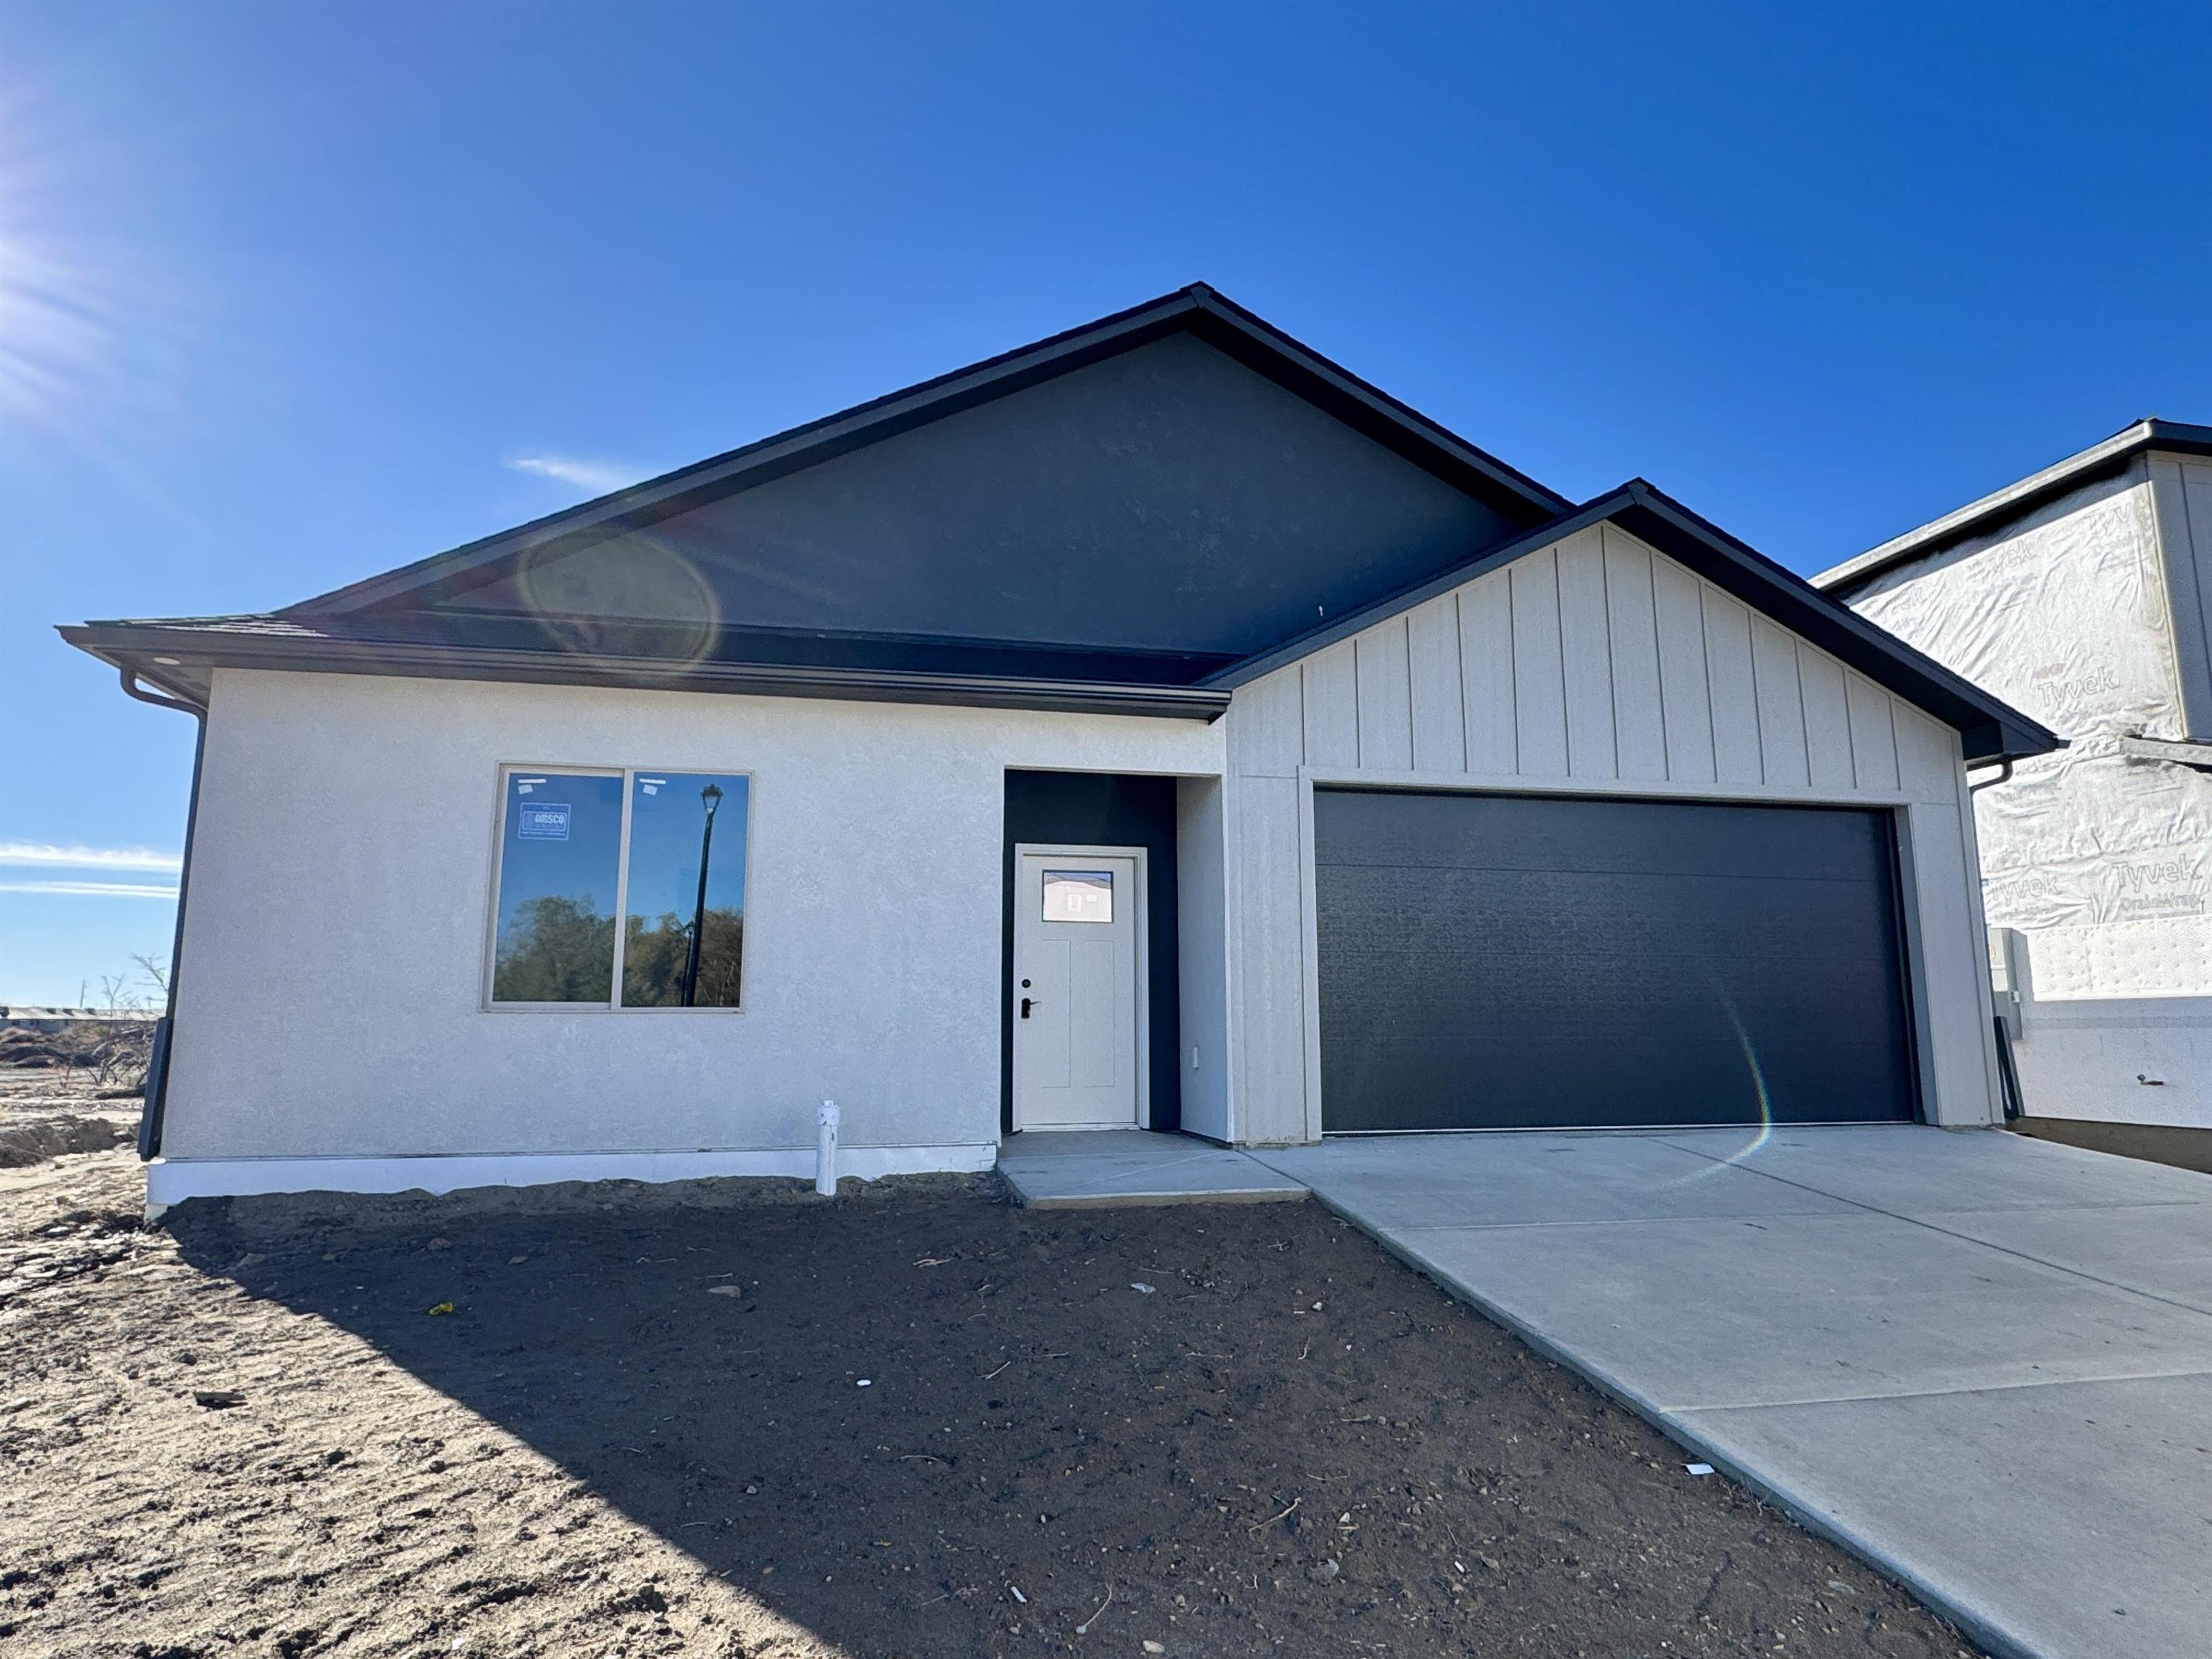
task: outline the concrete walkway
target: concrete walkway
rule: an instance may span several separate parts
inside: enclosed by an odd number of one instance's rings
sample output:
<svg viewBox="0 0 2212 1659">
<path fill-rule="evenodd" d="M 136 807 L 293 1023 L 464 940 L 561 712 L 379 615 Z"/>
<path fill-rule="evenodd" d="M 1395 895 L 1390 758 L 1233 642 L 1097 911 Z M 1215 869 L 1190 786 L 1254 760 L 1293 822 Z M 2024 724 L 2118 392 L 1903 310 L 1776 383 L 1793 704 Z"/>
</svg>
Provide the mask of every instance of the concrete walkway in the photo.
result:
<svg viewBox="0 0 2212 1659">
<path fill-rule="evenodd" d="M 1740 1131 L 1366 1138 L 1248 1155 L 1300 1183 L 1388 1247 L 1637 1408 L 1705 1457 L 1893 1572 L 1995 1652 L 2070 1659 L 2200 1659 L 2212 1652 L 2212 1177 L 2003 1134 L 1889 1127 L 1778 1131 L 1762 1142 Z"/>
<path fill-rule="evenodd" d="M 1310 1195 L 1304 1182 L 1279 1175 L 1244 1153 L 1191 1137 L 1139 1131 L 1028 1132 L 1005 1141 L 996 1167 L 1024 1206 L 1043 1208 L 1162 1206 L 1179 1203 L 1300 1200 Z"/>
</svg>

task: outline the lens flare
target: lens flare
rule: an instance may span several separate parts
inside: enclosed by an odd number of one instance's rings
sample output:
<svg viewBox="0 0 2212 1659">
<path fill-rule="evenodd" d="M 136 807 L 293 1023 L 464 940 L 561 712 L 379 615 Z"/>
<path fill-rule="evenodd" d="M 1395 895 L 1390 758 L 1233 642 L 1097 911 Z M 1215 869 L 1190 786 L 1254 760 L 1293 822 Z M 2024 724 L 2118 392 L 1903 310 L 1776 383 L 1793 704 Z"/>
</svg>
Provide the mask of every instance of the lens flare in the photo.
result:
<svg viewBox="0 0 2212 1659">
<path fill-rule="evenodd" d="M 620 558 L 608 558 L 603 548 L 550 556 L 526 556 L 516 574 L 514 589 L 523 608 L 562 649 L 586 655 L 652 658 L 659 661 L 695 666 L 713 654 L 720 629 L 720 606 L 714 590 L 684 550 L 647 531 L 626 535 Z"/>
<path fill-rule="evenodd" d="M 1771 1097 L 1757 1049 L 1734 1001 L 1717 981 L 1711 986 L 1716 998 L 1727 1014 L 1742 1055 L 1758 1103 L 1758 1119 L 1746 1144 L 1721 1157 L 1705 1153 L 1714 1160 L 1675 1178 L 1674 1185 L 1705 1179 L 1741 1162 L 1766 1145 L 1775 1127 Z"/>
</svg>

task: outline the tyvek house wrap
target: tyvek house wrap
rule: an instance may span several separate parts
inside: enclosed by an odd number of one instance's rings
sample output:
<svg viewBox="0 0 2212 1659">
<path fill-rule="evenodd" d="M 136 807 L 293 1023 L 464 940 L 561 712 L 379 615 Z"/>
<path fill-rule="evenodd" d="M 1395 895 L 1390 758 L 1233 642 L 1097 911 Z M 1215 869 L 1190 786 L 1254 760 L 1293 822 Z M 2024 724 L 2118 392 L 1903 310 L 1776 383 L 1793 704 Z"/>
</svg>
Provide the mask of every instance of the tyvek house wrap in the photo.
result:
<svg viewBox="0 0 2212 1659">
<path fill-rule="evenodd" d="M 2138 472 L 2079 489 L 2003 532 L 1889 572 L 1852 596 L 1852 607 L 2068 738 L 2069 749 L 2020 763 L 2013 780 L 1976 796 L 1989 922 L 2027 933 L 2033 995 L 2040 1000 L 2212 995 L 2212 776 L 2178 765 L 2126 759 L 2118 750 L 2124 736 L 2186 738 L 2167 583 L 2160 565 L 2150 483 Z"/>
</svg>

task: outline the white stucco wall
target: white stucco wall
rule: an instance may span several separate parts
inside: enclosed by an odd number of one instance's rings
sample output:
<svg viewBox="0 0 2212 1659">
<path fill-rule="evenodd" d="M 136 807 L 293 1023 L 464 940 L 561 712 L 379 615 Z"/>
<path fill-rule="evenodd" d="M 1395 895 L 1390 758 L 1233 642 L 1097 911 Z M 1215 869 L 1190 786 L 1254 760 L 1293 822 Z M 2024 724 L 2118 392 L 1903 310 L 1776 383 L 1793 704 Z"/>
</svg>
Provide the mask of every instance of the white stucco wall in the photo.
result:
<svg viewBox="0 0 2212 1659">
<path fill-rule="evenodd" d="M 1924 1106 L 1944 1125 L 1984 1125 L 2001 1114 L 1972 823 L 1957 734 L 1626 533 L 1607 525 L 1542 550 L 1238 690 L 1228 717 L 1235 1112 L 1238 1139 L 1291 1142 L 1318 1135 L 1322 1121 L 1312 920 L 1311 791 L 1316 781 L 1887 807 L 1899 815 Z"/>
<path fill-rule="evenodd" d="M 2204 740 L 2212 688 L 2204 661 L 2204 576 L 2212 559 L 2212 464 L 2153 453 L 1981 536 L 1887 572 L 1850 599 L 1853 608 L 2059 732 L 2068 749 L 2020 763 L 2013 778 L 1976 796 L 1986 908 L 1991 923 L 2019 930 L 2027 942 L 2028 1000 L 2017 1059 L 2027 1109 L 2037 1115 L 2212 1127 L 2212 775 L 2176 763 L 2128 757 L 2120 747 L 2127 737 Z"/>
<path fill-rule="evenodd" d="M 567 1158 L 548 1178 L 586 1173 L 606 1156 L 811 1151 L 817 1102 L 836 1098 L 855 1171 L 987 1164 L 999 1138 L 1002 773 L 1010 767 L 1218 775 L 1224 747 L 1220 723 L 445 681 L 222 671 L 214 684 L 193 856 L 164 1152 L 168 1160 Z M 486 1012 L 481 1006 L 501 763 L 744 771 L 751 775 L 745 986 L 742 1012 Z M 640 1174 L 706 1172 L 708 1164 L 623 1164 Z"/>
<path fill-rule="evenodd" d="M 210 715 L 159 1197 L 273 1185 L 446 1185 L 628 1173 L 650 1177 L 807 1169 L 818 1101 L 837 1099 L 854 1171 L 981 1166 L 998 1143 L 1002 775 L 1010 766 L 1177 775 L 1182 1090 L 1190 1127 L 1240 1143 L 1304 1140 L 1320 1132 L 1310 912 L 1310 789 L 1329 781 L 1884 805 L 1899 814 L 1926 1097 L 1945 1123 L 1988 1121 L 1996 1093 L 1974 849 L 1955 734 L 1610 527 L 1544 550 L 1241 690 L 1219 723 L 344 676 L 220 672 Z M 751 776 L 744 1010 L 487 1012 L 482 1000 L 501 764 L 744 771 Z"/>
</svg>

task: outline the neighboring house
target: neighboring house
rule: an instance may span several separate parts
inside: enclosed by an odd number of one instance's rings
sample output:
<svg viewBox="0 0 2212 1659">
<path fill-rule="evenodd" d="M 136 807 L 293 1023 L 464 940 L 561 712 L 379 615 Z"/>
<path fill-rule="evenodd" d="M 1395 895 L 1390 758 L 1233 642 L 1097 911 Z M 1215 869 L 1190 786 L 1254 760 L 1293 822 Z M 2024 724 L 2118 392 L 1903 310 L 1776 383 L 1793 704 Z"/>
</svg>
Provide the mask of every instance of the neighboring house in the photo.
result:
<svg viewBox="0 0 2212 1659">
<path fill-rule="evenodd" d="M 1966 769 L 2047 752 L 2051 735 L 1639 482 L 1578 507 L 1489 457 L 1200 286 L 550 518 L 265 616 L 93 623 L 63 630 L 139 694 L 204 711 L 170 1042 L 147 1123 L 150 1195 L 811 1171 L 817 1102 L 839 1102 L 848 1174 L 987 1168 L 1005 1133 L 1042 1127 L 1176 1127 L 1229 1144 L 1304 1142 L 1332 1130 L 1910 1120 L 1983 1126 L 2002 1109 Z"/>
<path fill-rule="evenodd" d="M 1994 952 L 2019 995 L 2017 1061 L 2027 1110 L 2036 1115 L 2212 1129 L 2212 428 L 2151 420 L 1814 578 L 1816 586 L 2062 734 L 2068 748 L 2020 764 L 1976 795 L 1987 913 L 2008 948 Z"/>
</svg>

